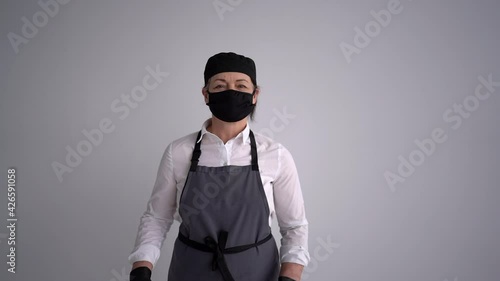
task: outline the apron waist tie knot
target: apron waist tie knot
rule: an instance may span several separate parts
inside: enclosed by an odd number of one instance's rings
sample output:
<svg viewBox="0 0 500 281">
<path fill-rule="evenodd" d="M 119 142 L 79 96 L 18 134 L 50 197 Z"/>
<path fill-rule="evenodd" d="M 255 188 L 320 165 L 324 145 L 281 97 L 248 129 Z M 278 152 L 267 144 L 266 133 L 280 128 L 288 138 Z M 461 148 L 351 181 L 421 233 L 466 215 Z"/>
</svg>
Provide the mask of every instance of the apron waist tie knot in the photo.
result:
<svg viewBox="0 0 500 281">
<path fill-rule="evenodd" d="M 186 245 L 201 251 L 213 253 L 212 266 L 212 271 L 219 269 L 225 281 L 234 281 L 234 280 L 225 261 L 224 254 L 230 254 L 242 252 L 254 247 L 256 247 L 266 242 L 272 238 L 272 233 L 271 233 L 263 239 L 255 243 L 232 247 L 230 248 L 226 248 L 226 244 L 228 235 L 228 231 L 220 231 L 218 238 L 218 242 L 213 239 L 212 237 L 208 236 L 204 239 L 205 244 L 203 244 L 188 238 L 179 232 L 178 239 Z"/>
</svg>

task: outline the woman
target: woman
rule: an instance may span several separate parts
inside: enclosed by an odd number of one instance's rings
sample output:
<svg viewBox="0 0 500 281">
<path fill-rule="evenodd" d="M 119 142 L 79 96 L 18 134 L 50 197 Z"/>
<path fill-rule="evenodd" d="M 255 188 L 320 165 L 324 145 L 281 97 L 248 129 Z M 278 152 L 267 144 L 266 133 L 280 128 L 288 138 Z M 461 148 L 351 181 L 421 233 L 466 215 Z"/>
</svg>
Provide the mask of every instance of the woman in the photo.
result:
<svg viewBox="0 0 500 281">
<path fill-rule="evenodd" d="M 205 85 L 201 91 L 213 116 L 204 122 L 201 130 L 178 139 L 168 145 L 162 158 L 154 187 L 145 212 L 141 218 L 134 249 L 128 259 L 133 264 L 130 278 L 135 281 L 150 280 L 151 270 L 158 260 L 164 239 L 174 220 L 180 221 L 178 237 L 175 242 L 168 277 L 169 281 L 220 280 L 253 281 L 300 280 L 303 268 L 311 260 L 307 249 L 308 227 L 299 180 L 293 159 L 289 151 L 280 144 L 262 135 L 252 132 L 249 127 L 248 116 L 252 118 L 259 93 L 257 84 L 255 63 L 252 59 L 233 53 L 219 53 L 208 59 L 204 74 Z M 271 234 L 271 221 L 276 214 L 282 236 L 282 244 L 279 253 L 274 239 Z"/>
</svg>

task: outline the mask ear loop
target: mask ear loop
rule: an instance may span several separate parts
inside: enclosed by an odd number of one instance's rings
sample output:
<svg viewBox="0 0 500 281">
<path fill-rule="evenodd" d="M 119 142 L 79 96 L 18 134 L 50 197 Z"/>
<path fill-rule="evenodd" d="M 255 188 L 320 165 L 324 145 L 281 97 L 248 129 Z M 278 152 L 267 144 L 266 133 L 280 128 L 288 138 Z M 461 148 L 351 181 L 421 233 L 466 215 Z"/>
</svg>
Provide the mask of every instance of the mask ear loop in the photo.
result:
<svg viewBox="0 0 500 281">
<path fill-rule="evenodd" d="M 206 105 L 210 105 L 210 95 L 213 94 L 209 92 L 207 87 L 207 95 L 208 103 L 207 101 Z"/>
<path fill-rule="evenodd" d="M 257 89 L 257 87 L 255 87 L 255 88 L 251 94 L 252 96 L 252 103 L 254 106 L 256 103 L 255 104 L 253 103 L 253 99 L 255 95 L 255 93 Z"/>
</svg>

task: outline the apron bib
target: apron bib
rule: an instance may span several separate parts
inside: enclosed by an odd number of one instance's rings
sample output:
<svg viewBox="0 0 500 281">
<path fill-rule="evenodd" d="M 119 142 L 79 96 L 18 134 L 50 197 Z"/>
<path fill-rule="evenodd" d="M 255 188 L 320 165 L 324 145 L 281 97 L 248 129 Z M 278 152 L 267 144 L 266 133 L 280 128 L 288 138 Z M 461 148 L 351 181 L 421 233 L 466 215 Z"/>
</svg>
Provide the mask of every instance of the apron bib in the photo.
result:
<svg viewBox="0 0 500 281">
<path fill-rule="evenodd" d="M 181 196 L 179 206 L 179 213 L 182 219 L 178 236 L 175 242 L 168 277 L 168 281 L 273 281 L 278 279 L 280 266 L 278 250 L 269 225 L 269 208 L 259 172 L 255 139 L 251 129 L 249 135 L 251 143 L 251 165 L 245 166 L 226 166 L 216 167 L 198 166 L 198 160 L 201 154 L 200 145 L 202 141 L 195 143 L 191 164 Z M 201 130 L 196 139 L 200 138 Z"/>
</svg>

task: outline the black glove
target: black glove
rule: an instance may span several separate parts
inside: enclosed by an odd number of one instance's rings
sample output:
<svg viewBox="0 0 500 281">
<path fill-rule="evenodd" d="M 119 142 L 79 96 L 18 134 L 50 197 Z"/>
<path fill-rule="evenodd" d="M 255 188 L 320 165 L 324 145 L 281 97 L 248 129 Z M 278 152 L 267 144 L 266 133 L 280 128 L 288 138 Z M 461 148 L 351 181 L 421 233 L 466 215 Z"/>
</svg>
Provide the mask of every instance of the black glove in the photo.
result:
<svg viewBox="0 0 500 281">
<path fill-rule="evenodd" d="M 283 276 L 279 276 L 278 281 L 295 281 L 295 280 L 288 277 Z"/>
<path fill-rule="evenodd" d="M 130 281 L 151 281 L 151 271 L 148 267 L 142 266 L 143 267 L 138 267 L 134 269 L 130 272 Z"/>
</svg>

